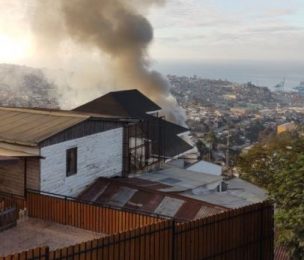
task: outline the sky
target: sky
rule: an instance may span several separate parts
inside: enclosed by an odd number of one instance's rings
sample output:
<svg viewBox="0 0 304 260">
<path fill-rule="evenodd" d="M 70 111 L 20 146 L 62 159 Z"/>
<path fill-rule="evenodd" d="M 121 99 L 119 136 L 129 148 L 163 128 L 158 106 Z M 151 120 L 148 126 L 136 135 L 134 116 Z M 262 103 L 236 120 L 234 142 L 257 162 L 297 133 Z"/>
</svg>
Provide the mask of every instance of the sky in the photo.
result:
<svg viewBox="0 0 304 260">
<path fill-rule="evenodd" d="M 163 62 L 188 61 L 210 61 L 225 60 L 229 61 L 242 60 L 286 61 L 291 62 L 304 60 L 304 0 L 182 0 L 167 0 L 165 5 L 156 5 L 148 11 L 147 16 L 154 28 L 155 39 L 149 49 L 149 54 L 152 60 L 159 63 Z M 30 29 L 27 13 L 30 7 L 29 0 L 0 0 L 0 63 L 16 63 L 25 64 L 33 62 L 32 57 L 36 53 Z"/>
<path fill-rule="evenodd" d="M 304 0 L 241 0 L 168 0 L 166 7 L 155 9 L 150 13 L 149 17 L 155 29 L 155 41 L 151 50 L 151 54 L 153 58 L 168 60 L 173 60 L 177 59 L 186 60 L 277 60 L 296 61 L 303 60 L 304 56 Z"/>
</svg>

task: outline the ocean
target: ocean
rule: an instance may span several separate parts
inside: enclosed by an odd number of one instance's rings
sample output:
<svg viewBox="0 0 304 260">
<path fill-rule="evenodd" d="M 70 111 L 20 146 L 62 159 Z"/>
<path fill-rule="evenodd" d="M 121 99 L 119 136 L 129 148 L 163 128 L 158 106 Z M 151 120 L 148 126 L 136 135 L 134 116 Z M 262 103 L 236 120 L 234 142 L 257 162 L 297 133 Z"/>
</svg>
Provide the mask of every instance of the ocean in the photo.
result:
<svg viewBox="0 0 304 260">
<path fill-rule="evenodd" d="M 208 62 L 200 61 L 159 61 L 153 63 L 153 68 L 158 70 L 164 74 L 173 74 L 183 76 L 191 76 L 196 75 L 203 78 L 214 79 L 219 79 L 226 80 L 238 83 L 244 83 L 251 82 L 256 85 L 268 87 L 273 90 L 275 85 L 281 82 L 285 79 L 285 86 L 284 90 L 288 91 L 299 85 L 300 81 L 304 81 L 304 62 L 268 61 L 206 61 Z"/>
</svg>

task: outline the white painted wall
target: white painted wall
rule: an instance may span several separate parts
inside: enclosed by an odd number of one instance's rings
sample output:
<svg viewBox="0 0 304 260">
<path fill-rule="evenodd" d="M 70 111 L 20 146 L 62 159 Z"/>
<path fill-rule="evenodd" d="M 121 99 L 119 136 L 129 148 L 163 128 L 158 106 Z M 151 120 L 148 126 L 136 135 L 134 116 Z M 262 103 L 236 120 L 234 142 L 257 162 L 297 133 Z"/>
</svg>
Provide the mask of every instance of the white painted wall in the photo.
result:
<svg viewBox="0 0 304 260">
<path fill-rule="evenodd" d="M 122 169 L 122 162 L 123 158 L 122 154 L 123 136 L 123 129 L 120 128 L 115 129 L 71 140 L 64 142 L 41 148 L 41 156 L 45 157 L 45 159 L 41 159 L 41 191 L 50 192 L 70 196 L 76 196 L 99 177 L 111 177 L 117 175 L 121 175 Z M 78 158 L 77 159 L 77 174 L 72 176 L 66 177 L 66 149 L 77 147 Z"/>
</svg>

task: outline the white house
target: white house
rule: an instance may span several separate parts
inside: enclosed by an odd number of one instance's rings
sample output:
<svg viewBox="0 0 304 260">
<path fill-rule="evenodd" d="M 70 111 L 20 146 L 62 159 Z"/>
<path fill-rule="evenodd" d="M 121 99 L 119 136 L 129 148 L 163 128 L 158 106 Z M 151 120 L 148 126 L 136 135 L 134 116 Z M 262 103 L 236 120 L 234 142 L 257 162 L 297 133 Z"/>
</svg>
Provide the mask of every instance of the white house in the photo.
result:
<svg viewBox="0 0 304 260">
<path fill-rule="evenodd" d="M 123 123 L 118 119 L 67 111 L 51 111 L 34 109 L 12 108 L 0 108 L 0 191 L 22 196 L 26 189 L 31 189 L 71 196 L 75 196 L 90 184 L 98 177 L 110 177 L 123 174 Z"/>
</svg>

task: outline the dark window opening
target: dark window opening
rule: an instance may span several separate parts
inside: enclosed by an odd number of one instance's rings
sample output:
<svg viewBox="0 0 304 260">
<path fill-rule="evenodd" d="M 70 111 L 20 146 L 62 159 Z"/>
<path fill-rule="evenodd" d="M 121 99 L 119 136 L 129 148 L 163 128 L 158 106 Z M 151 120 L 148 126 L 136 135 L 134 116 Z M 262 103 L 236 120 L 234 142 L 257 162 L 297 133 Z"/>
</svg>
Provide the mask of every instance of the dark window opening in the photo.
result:
<svg viewBox="0 0 304 260">
<path fill-rule="evenodd" d="M 75 175 L 77 172 L 77 148 L 71 148 L 66 151 L 66 174 L 67 178 L 68 176 Z"/>
</svg>

